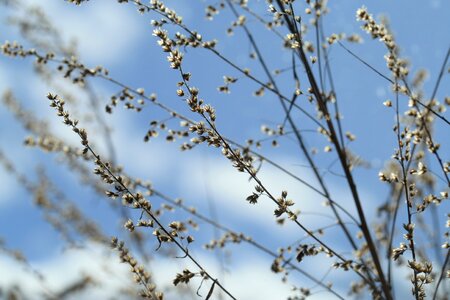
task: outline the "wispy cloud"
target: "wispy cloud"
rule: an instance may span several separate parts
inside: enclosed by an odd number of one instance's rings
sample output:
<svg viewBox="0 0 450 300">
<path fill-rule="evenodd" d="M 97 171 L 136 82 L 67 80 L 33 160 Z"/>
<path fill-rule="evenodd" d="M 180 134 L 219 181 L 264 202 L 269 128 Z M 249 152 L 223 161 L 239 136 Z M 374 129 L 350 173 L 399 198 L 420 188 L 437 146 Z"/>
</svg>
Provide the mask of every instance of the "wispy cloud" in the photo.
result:
<svg viewBox="0 0 450 300">
<path fill-rule="evenodd" d="M 89 244 L 85 247 L 68 249 L 62 252 L 53 253 L 44 260 L 32 264 L 33 268 L 45 276 L 44 285 L 19 263 L 4 256 L 0 256 L 0 263 L 9 271 L 7 276 L 0 277 L 0 284 L 4 287 L 11 287 L 16 284 L 20 286 L 21 290 L 29 297 L 36 299 L 42 299 L 45 292 L 51 291 L 56 294 L 79 280 L 82 275 L 91 277 L 93 284 L 86 289 L 74 294 L 71 299 L 109 299 L 113 297 L 117 299 L 128 299 L 126 295 L 120 296 L 125 288 L 130 286 L 132 277 L 129 266 L 120 263 L 117 254 L 97 244 Z M 232 273 L 226 273 L 225 277 L 218 277 L 231 293 L 239 299 L 282 299 L 291 294 L 291 285 L 282 283 L 280 275 L 269 272 L 269 265 L 256 254 L 251 258 L 241 260 L 237 263 Z M 183 285 L 177 288 L 166 285 L 174 279 L 176 273 L 181 271 L 187 266 L 194 272 L 198 271 L 189 264 L 187 260 L 175 260 L 170 257 L 159 257 L 151 262 L 148 266 L 159 289 L 170 288 L 166 299 L 191 299 L 192 293 L 182 295 Z M 220 268 L 216 261 L 206 255 L 197 255 L 198 259 L 206 266 L 211 274 L 219 276 Z M 203 295 L 207 295 L 211 282 L 205 281 L 199 291 Z M 200 286 L 200 279 L 194 278 L 192 287 Z M 317 299 L 328 299 L 326 295 L 322 293 Z M 134 283 L 136 292 L 140 287 Z M 220 290 L 217 288 L 215 294 Z"/>
</svg>

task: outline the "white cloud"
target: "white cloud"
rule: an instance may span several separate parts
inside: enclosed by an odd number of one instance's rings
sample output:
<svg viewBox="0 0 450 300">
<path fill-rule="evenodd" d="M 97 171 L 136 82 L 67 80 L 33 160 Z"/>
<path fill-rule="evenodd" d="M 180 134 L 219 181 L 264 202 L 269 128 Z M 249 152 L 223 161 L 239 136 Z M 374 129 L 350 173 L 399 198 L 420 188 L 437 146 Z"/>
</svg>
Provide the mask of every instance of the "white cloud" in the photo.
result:
<svg viewBox="0 0 450 300">
<path fill-rule="evenodd" d="M 50 19 L 63 35 L 66 42 L 70 41 L 75 38 L 79 47 L 83 61 L 92 63 L 101 64 L 106 66 L 123 61 L 123 56 L 136 45 L 138 40 L 141 35 L 148 31 L 142 22 L 139 24 L 139 16 L 133 8 L 124 5 L 120 5 L 116 2 L 103 1 L 99 2 L 93 1 L 80 7 L 61 1 L 48 1 L 43 4 L 42 1 L 30 0 L 25 1 L 25 3 L 42 7 Z"/>
<path fill-rule="evenodd" d="M 77 297 L 70 299 L 88 299 L 91 297 L 102 299 L 107 299 L 120 293 L 120 289 L 130 283 L 131 276 L 126 277 L 128 270 L 127 266 L 117 262 L 117 256 L 112 258 L 110 251 L 97 245 L 88 245 L 83 249 L 69 249 L 63 252 L 50 254 L 46 259 L 40 262 L 31 262 L 32 267 L 46 277 L 42 285 L 29 269 L 25 268 L 13 260 L 0 256 L 0 262 L 7 270 L 11 270 L 8 275 L 0 277 L 0 286 L 6 288 L 15 284 L 20 286 L 23 292 L 30 297 L 33 295 L 33 299 L 43 298 L 42 294 L 49 291 L 54 295 L 80 280 L 82 274 L 91 277 L 95 284 L 89 289 L 73 295 Z"/>
<path fill-rule="evenodd" d="M 39 262 L 31 262 L 31 266 L 45 276 L 44 286 L 39 282 L 29 269 L 7 257 L 0 255 L 0 263 L 8 272 L 8 276 L 0 276 L 0 285 L 4 290 L 18 284 L 26 296 L 36 299 L 44 299 L 43 294 L 46 290 L 56 294 L 79 280 L 82 275 L 90 276 L 95 282 L 90 288 L 74 293 L 70 299 L 127 299 L 127 296 L 121 296 L 121 292 L 127 288 L 137 291 L 140 287 L 131 280 L 132 276 L 128 265 L 119 262 L 118 254 L 96 244 L 89 244 L 82 248 L 69 249 L 63 252 L 52 253 L 45 259 Z M 256 255 L 240 261 L 233 267 L 232 272 L 220 275 L 220 268 L 215 261 L 204 255 L 196 255 L 196 257 L 212 276 L 217 277 L 224 286 L 236 297 L 243 300 L 258 299 L 264 300 L 279 299 L 284 299 L 291 294 L 291 286 L 281 282 L 281 276 L 270 272 L 270 264 Z M 176 259 L 169 257 L 159 257 L 150 263 L 150 271 L 159 289 L 167 293 L 165 299 L 192 299 L 193 293 L 178 293 L 184 289 L 184 283 L 175 289 L 171 283 L 177 273 L 187 267 L 194 272 L 198 270 L 186 259 Z M 199 291 L 203 298 L 207 294 L 211 285 L 211 281 L 205 281 Z M 194 278 L 189 285 L 194 292 L 200 284 L 200 278 Z M 320 293 L 310 299 L 335 299 L 328 294 Z M 217 297 L 220 288 L 216 287 L 213 294 Z"/>
<path fill-rule="evenodd" d="M 205 189 L 207 185 L 211 197 L 218 201 L 219 209 L 224 209 L 238 219 L 245 219 L 261 226 L 273 228 L 274 222 L 273 211 L 276 205 L 266 197 L 261 197 L 257 205 L 250 205 L 245 200 L 253 191 L 256 184 L 253 180 L 249 181 L 249 176 L 234 169 L 229 161 L 222 157 L 210 158 L 209 161 L 203 156 L 185 163 L 179 178 L 189 178 L 189 180 L 179 180 L 184 183 L 183 189 L 186 199 L 196 199 L 197 205 L 206 200 Z M 288 192 L 288 198 L 292 199 L 296 204 L 294 208 L 306 213 L 324 213 L 332 217 L 332 210 L 323 206 L 324 198 L 309 188 L 280 171 L 266 165 L 258 176 L 274 197 L 279 197 L 284 189 Z M 353 203 L 345 188 L 335 185 L 330 185 L 332 198 L 351 212 L 355 211 Z M 311 226 L 318 226 L 334 222 L 330 218 L 305 214 L 302 221 Z M 314 184 L 315 180 L 309 172 L 301 171 L 294 173 L 307 182 Z M 295 160 L 289 157 L 278 157 L 273 160 L 284 166 L 289 166 Z M 374 201 L 366 201 L 370 206 Z M 281 229 L 286 232 L 286 227 Z M 286 234 L 292 232 L 287 230 Z M 365 197 L 369 196 L 364 193 Z"/>
<path fill-rule="evenodd" d="M 89 57 L 89 61 L 99 62 L 102 64 L 120 62 L 125 54 L 136 44 L 138 37 L 143 31 L 139 29 L 138 24 L 135 20 L 136 16 L 131 16 L 128 9 L 118 5 L 106 5 L 106 3 L 102 3 L 94 8 L 86 13 L 75 14 L 67 20 L 67 34 L 76 36 L 79 42 L 81 52 L 84 57 Z"/>
<path fill-rule="evenodd" d="M 81 248 L 70 248 L 61 252 L 49 252 L 47 257 L 39 261 L 31 261 L 30 265 L 45 277 L 43 284 L 34 276 L 30 269 L 6 256 L 0 253 L 0 264 L 3 270 L 9 270 L 0 279 L 0 286 L 4 292 L 15 285 L 20 287 L 26 296 L 36 299 L 43 299 L 44 292 L 58 293 L 79 280 L 82 275 L 91 277 L 94 282 L 89 288 L 73 294 L 69 299 L 126 299 L 130 297 L 122 294 L 123 290 L 130 290 L 134 294 L 141 287 L 133 282 L 129 266 L 119 262 L 118 253 L 101 245 L 90 243 Z M 270 260 L 260 256 L 260 252 L 255 252 L 251 255 L 246 254 L 242 255 L 237 254 L 233 264 L 226 266 L 226 271 L 222 272 L 220 266 L 210 253 L 192 250 L 191 254 L 214 278 L 218 278 L 220 283 L 238 299 L 246 300 L 259 299 L 263 300 L 284 299 L 293 294 L 291 290 L 292 284 L 304 287 L 317 287 L 312 290 L 313 294 L 307 299 L 337 299 L 332 294 L 325 292 L 307 279 L 295 272 L 291 272 L 287 283 L 281 283 L 282 274 L 274 274 L 270 269 Z M 184 284 L 174 287 L 171 280 L 186 267 L 193 272 L 197 272 L 198 268 L 188 259 L 177 259 L 169 255 L 154 257 L 146 268 L 151 273 L 159 291 L 164 291 L 166 299 L 177 299 L 181 300 L 198 299 L 194 294 L 196 289 L 200 286 L 201 280 L 196 277 L 192 279 L 189 285 L 191 291 L 186 290 Z M 322 279 L 324 283 L 333 282 L 333 289 L 345 297 L 351 281 L 355 279 L 354 273 L 334 270 L 326 277 Z M 327 271 L 334 258 L 326 259 L 320 256 L 305 259 L 301 264 L 302 269 L 320 279 Z M 406 297 L 412 287 L 408 279 L 412 272 L 405 266 L 400 268 L 394 267 L 393 279 L 395 283 L 397 296 Z M 205 281 L 199 291 L 203 298 L 207 294 L 211 285 L 211 281 Z M 213 299 L 218 299 L 218 293 L 220 289 L 216 286 Z"/>
</svg>

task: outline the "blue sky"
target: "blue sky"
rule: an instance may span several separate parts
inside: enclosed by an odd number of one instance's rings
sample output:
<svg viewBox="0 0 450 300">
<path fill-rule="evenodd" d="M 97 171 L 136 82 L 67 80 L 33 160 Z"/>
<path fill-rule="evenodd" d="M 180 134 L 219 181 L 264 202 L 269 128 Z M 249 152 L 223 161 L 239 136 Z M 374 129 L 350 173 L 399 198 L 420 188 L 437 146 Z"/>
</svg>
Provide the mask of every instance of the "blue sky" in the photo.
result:
<svg viewBox="0 0 450 300">
<path fill-rule="evenodd" d="M 99 108 L 111 129 L 118 162 L 129 174 L 151 181 L 156 188 L 173 197 L 181 197 L 207 215 L 211 214 L 207 201 L 214 202 L 219 222 L 239 231 L 244 231 L 274 250 L 304 235 L 293 226 L 278 227 L 274 222 L 272 205 L 267 200 L 253 207 L 244 201 L 255 185 L 245 175 L 237 173 L 217 149 L 202 145 L 189 152 L 179 152 L 177 144 L 168 143 L 159 138 L 147 143 L 142 142 L 150 121 L 166 119 L 165 113 L 149 105 L 139 114 L 117 107 L 112 115 L 103 114 L 103 107 L 111 95 L 119 91 L 117 87 L 100 79 L 93 79 L 92 84 L 103 103 Z M 112 77 L 135 88 L 142 87 L 149 93 L 156 93 L 160 101 L 192 119 L 199 119 L 175 93 L 180 74 L 168 68 L 166 57 L 157 44 L 149 22 L 156 16 L 138 14 L 132 5 L 120 5 L 113 1 L 91 1 L 79 7 L 60 1 L 21 1 L 29 5 L 41 5 L 67 42 L 76 41 L 81 59 L 88 66 L 102 65 L 109 70 Z M 337 45 L 333 45 L 329 55 L 341 111 L 344 115 L 343 126 L 358 137 L 350 148 L 373 166 L 368 169 L 355 169 L 355 175 L 370 221 L 375 217 L 377 205 L 384 201 L 389 188 L 379 182 L 377 174 L 392 154 L 397 141 L 392 129 L 395 113 L 382 105 L 383 101 L 394 98 L 386 81 L 349 55 Z M 345 43 L 350 49 L 384 74 L 389 75 L 383 57 L 386 51 L 383 45 L 363 32 L 355 18 L 355 11 L 365 4 L 374 16 L 387 16 L 401 50 L 401 56 L 412 60 L 411 73 L 425 67 L 430 74 L 424 85 L 426 95 L 430 94 L 448 47 L 449 1 L 428 1 L 377 1 L 373 3 L 351 1 L 329 2 L 330 12 L 324 24 L 326 35 L 343 32 L 360 34 L 365 42 L 357 45 Z M 264 137 L 260 130 L 262 123 L 272 127 L 283 121 L 284 113 L 277 99 L 267 91 L 263 98 L 251 95 L 259 86 L 243 77 L 208 51 L 201 49 L 187 49 L 183 69 L 192 73 L 192 84 L 200 89 L 201 97 L 216 108 L 218 128 L 223 135 L 243 144 L 250 137 Z M 84 249 L 65 249 L 64 241 L 42 217 L 42 212 L 36 209 L 31 196 L 0 167 L 0 238 L 4 239 L 9 247 L 20 249 L 36 268 L 40 267 L 51 278 L 58 278 L 57 266 L 70 267 L 70 259 L 79 261 L 79 266 L 87 268 L 107 253 L 99 245 L 88 244 Z M 12 160 L 19 171 L 36 180 L 36 166 L 45 166 L 49 177 L 77 203 L 84 213 L 97 221 L 106 234 L 126 236 L 123 225 L 107 201 L 79 183 L 77 176 L 70 173 L 67 166 L 59 162 L 56 155 L 22 147 L 23 141 L 28 134 L 4 106 L 0 106 L 0 149 Z M 11 89 L 25 108 L 35 113 L 36 117 L 49 120 L 52 132 L 78 146 L 77 137 L 56 118 L 45 97 L 48 92 L 59 93 L 58 87 L 76 94 L 81 105 L 68 109 L 75 114 L 87 112 L 87 95 L 60 78 L 50 87 L 35 75 L 31 59 L 13 59 L 0 55 L 0 92 Z M 165 2 L 184 17 L 184 22 L 201 33 L 205 40 L 219 39 L 218 50 L 239 66 L 251 68 L 256 77 L 267 80 L 257 62 L 249 58 L 250 45 L 241 29 L 237 29 L 231 38 L 225 33 L 232 19 L 229 11 L 220 12 L 212 23 L 204 18 L 204 8 L 210 1 L 171 1 Z M 242 299 L 250 299 L 253 294 L 245 289 L 239 281 L 251 282 L 253 293 L 270 280 L 273 290 L 263 295 L 269 299 L 289 294 L 289 286 L 281 284 L 279 276 L 269 274 L 270 259 L 250 248 L 230 246 L 229 268 L 232 272 L 224 278 Z M 274 168 L 264 167 L 260 177 L 277 196 L 286 189 L 302 211 L 310 212 L 326 211 L 320 204 L 323 199 L 295 181 L 284 177 Z M 261 151 L 297 175 L 317 185 L 311 171 L 303 167 L 305 161 L 292 138 L 281 138 L 279 147 L 264 146 Z M 279 69 L 289 66 L 291 55 L 281 48 L 280 41 L 268 35 L 257 22 L 248 17 L 248 28 L 254 29 L 257 42 L 271 69 Z M 221 274 L 220 265 L 213 254 L 200 249 L 213 235 L 213 230 L 204 223 L 201 230 L 195 233 L 194 252 L 217 274 Z M 8 17 L 27 14 L 0 7 L 0 40 L 18 41 L 29 46 L 17 29 L 7 23 Z M 326 174 L 327 185 L 346 208 L 352 205 L 346 183 L 341 178 Z M 315 158 L 324 169 L 335 157 L 322 151 L 327 142 L 317 133 L 306 133 L 308 146 L 319 148 Z M 106 146 L 97 125 L 88 121 L 84 125 L 101 153 L 106 153 Z M 442 142 L 441 152 L 445 161 L 449 159 L 449 145 L 444 143 L 449 129 L 437 121 L 436 138 Z M 229 94 L 218 94 L 217 87 L 223 84 L 223 74 L 239 78 Z M 181 271 L 184 260 L 178 265 L 163 257 L 155 263 L 157 268 Z M 303 222 L 312 228 L 333 222 L 313 215 L 305 215 Z M 331 230 L 326 239 L 338 247 L 345 248 L 338 231 Z M 285 73 L 278 82 L 286 93 L 292 89 L 291 73 Z M 441 101 L 448 93 L 449 76 L 443 79 L 437 98 Z M 302 115 L 294 112 L 293 117 L 306 129 L 317 129 Z M 311 268 L 323 263 L 321 275 L 326 273 L 328 262 L 312 260 L 304 265 Z M 0 275 L 2 268 L 16 270 L 17 265 L 0 257 Z M 160 272 L 159 281 L 168 283 L 175 272 Z M 18 271 L 0 284 L 9 284 L 24 275 Z M 256 1 L 260 13 L 269 16 L 264 1 Z M 116 273 L 126 277 L 127 271 L 118 264 Z M 353 277 L 337 272 L 344 284 Z M 409 287 L 398 286 L 399 296 L 408 291 Z M 443 205 L 441 218 L 442 224 L 449 204 Z M 39 289 L 30 277 L 28 289 Z M 172 121 L 167 124 L 177 130 L 178 121 Z M 56 280 L 55 288 L 64 284 L 64 280 Z M 169 222 L 173 216 L 165 214 L 164 221 Z M 260 277 L 253 282 L 251 278 L 256 272 Z M 298 99 L 307 107 L 305 96 Z M 307 86 L 305 78 L 301 73 L 303 87 Z M 324 294 L 318 293 L 316 299 L 324 299 Z M 242 274 L 241 280 L 231 274 Z M 114 286 L 105 279 L 105 286 Z M 295 277 L 300 283 L 305 279 Z M 168 27 L 173 32 L 179 29 Z M 337 283 L 338 289 L 345 288 Z M 73 273 L 81 272 L 73 268 Z"/>
</svg>

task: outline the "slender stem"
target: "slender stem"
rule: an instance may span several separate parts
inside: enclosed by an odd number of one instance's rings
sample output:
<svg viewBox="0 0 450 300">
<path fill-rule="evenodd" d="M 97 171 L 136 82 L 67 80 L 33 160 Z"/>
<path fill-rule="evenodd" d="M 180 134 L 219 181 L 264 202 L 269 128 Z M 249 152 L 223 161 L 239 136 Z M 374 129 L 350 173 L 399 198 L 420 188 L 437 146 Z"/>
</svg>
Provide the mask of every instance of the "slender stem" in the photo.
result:
<svg viewBox="0 0 450 300">
<path fill-rule="evenodd" d="M 264 252 L 274 258 L 280 257 L 279 255 L 271 250 L 264 246 L 260 243 L 245 235 L 246 234 L 239 233 L 196 211 L 191 209 L 180 202 L 173 199 L 156 189 L 140 184 L 140 186 L 147 189 L 151 193 L 157 196 L 167 202 L 180 208 L 188 213 L 205 222 L 216 228 L 235 236 L 242 236 L 242 241 L 247 243 Z M 330 287 L 308 273 L 304 271 L 294 264 L 289 260 L 282 259 L 285 265 L 289 265 L 291 268 L 300 273 L 318 285 L 324 288 L 333 294 L 340 299 L 345 299 Z"/>
<path fill-rule="evenodd" d="M 448 249 L 447 252 L 446 258 L 442 267 L 436 287 L 432 299 L 435 300 L 438 294 L 438 290 L 443 279 L 444 279 L 447 266 L 450 260 L 450 249 Z"/>
<path fill-rule="evenodd" d="M 406 169 L 404 164 L 405 158 L 403 154 L 403 142 L 401 136 L 401 132 L 399 112 L 399 102 L 398 89 L 396 89 L 396 127 L 399 156 L 398 158 L 402 171 L 402 183 L 403 189 L 405 193 L 407 207 L 408 225 L 412 227 L 412 215 L 411 210 L 412 204 L 412 199 L 410 199 L 409 188 Z M 414 233 L 412 228 L 410 231 L 411 235 L 408 239 L 410 248 L 412 253 L 413 262 L 416 262 L 416 257 L 414 241 Z M 416 300 L 419 300 L 419 289 L 417 279 L 417 271 L 413 268 L 414 286 L 414 293 Z M 397 86 L 397 78 L 395 84 Z"/>
<path fill-rule="evenodd" d="M 231 298 L 237 300 L 223 285 L 219 283 L 217 279 L 213 278 L 195 258 L 189 253 L 188 249 L 183 246 L 176 238 L 172 237 L 170 233 L 153 213 L 149 208 L 145 206 L 139 205 L 142 210 L 149 215 L 149 216 L 158 226 L 171 241 L 184 253 L 185 257 L 187 257 L 210 279 L 215 282 L 216 285 Z M 121 188 L 124 192 L 131 196 L 136 203 L 139 203 L 139 200 L 134 193 L 131 192 L 128 188 L 123 182 L 123 180 L 119 180 L 107 164 L 106 164 L 101 160 L 99 155 L 93 150 L 86 139 L 82 135 L 76 125 L 72 122 L 70 126 L 73 130 L 75 132 L 79 135 L 83 142 L 85 147 L 95 158 L 98 165 L 102 167 Z M 63 110 L 61 104 L 54 102 L 57 109 Z"/>
<path fill-rule="evenodd" d="M 258 185 L 267 196 L 278 206 L 280 206 L 279 201 L 275 198 L 251 169 L 244 163 L 241 160 L 233 150 L 231 147 L 218 131 L 216 127 L 211 121 L 203 112 L 199 112 L 210 128 L 214 133 L 220 140 L 224 149 L 228 151 L 236 162 L 245 170 Z M 295 223 L 306 233 L 311 236 L 314 240 L 324 247 L 325 249 L 338 258 L 343 262 L 347 262 L 347 260 L 341 255 L 335 251 L 317 237 L 310 232 L 312 231 L 309 230 L 295 218 L 293 221 Z M 191 96 L 193 96 L 190 87 L 187 82 L 185 78 L 183 70 L 181 66 L 179 66 L 178 69 L 184 85 Z M 370 282 L 368 280 L 362 273 L 355 269 L 352 270 L 366 282 Z M 285 212 L 294 214 L 286 207 Z"/>
<path fill-rule="evenodd" d="M 303 138 L 299 130 L 291 117 L 288 109 L 280 97 L 280 102 L 286 115 L 286 118 L 291 126 L 296 137 L 298 141 L 300 147 L 313 171 L 327 199 L 331 198 L 322 176 L 319 175 L 318 169 L 309 152 L 307 148 Z M 276 83 L 268 68 L 256 42 L 253 36 L 250 31 L 244 23 L 242 26 L 257 55 L 259 61 L 263 69 L 273 86 L 277 93 L 280 94 Z M 351 235 L 348 229 L 342 219 L 337 210 L 332 202 L 330 202 L 330 206 L 332 210 L 338 221 L 338 223 L 343 230 L 346 237 L 355 251 L 357 248 L 356 244 Z M 240 16 L 239 15 L 230 0 L 227 0 L 228 5 L 236 17 Z M 291 105 L 293 105 L 295 99 L 291 100 Z M 364 265 L 366 265 L 364 261 L 362 261 Z"/>
<path fill-rule="evenodd" d="M 368 67 L 373 71 L 392 84 L 394 84 L 394 81 L 381 73 L 381 72 L 377 70 L 358 56 L 346 47 L 339 41 L 338 40 L 338 44 L 345 50 L 359 61 Z M 418 100 L 415 101 L 421 106 L 427 109 L 437 117 L 449 125 L 450 125 L 450 121 L 448 120 L 443 116 L 438 113 L 430 107 L 430 105 L 425 104 Z M 449 52 L 450 52 L 450 47 L 448 53 L 447 51 L 446 61 L 448 58 Z M 439 78 L 438 82 L 440 82 L 440 78 L 443 76 L 439 76 Z"/>
<path fill-rule="evenodd" d="M 303 43 L 301 39 L 300 31 L 298 30 L 296 22 L 292 22 L 287 13 L 285 12 L 284 5 L 280 0 L 275 0 L 283 13 L 287 26 L 292 33 L 296 35 L 296 39 L 300 46 L 297 49 L 307 74 L 308 79 L 320 110 L 322 111 L 330 131 L 330 138 L 335 146 L 351 192 L 354 200 L 355 204 L 361 223 L 361 229 L 365 238 L 380 280 L 382 285 L 383 292 L 388 300 L 392 300 L 390 289 L 383 272 L 377 250 L 371 236 L 366 220 L 355 182 L 348 166 L 345 153 L 341 148 L 332 122 L 329 116 L 325 101 L 323 99 L 303 49 Z M 294 10 L 290 3 L 290 9 L 293 14 Z"/>
</svg>

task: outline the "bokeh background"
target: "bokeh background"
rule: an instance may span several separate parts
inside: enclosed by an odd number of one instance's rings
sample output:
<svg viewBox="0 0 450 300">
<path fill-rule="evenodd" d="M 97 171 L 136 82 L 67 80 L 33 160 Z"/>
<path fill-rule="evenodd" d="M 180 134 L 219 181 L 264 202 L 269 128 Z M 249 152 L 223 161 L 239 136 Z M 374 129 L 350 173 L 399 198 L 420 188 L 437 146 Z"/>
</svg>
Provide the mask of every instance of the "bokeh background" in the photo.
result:
<svg viewBox="0 0 450 300">
<path fill-rule="evenodd" d="M 304 234 L 288 222 L 282 227 L 276 224 L 271 203 L 265 200 L 254 206 L 244 202 L 255 186 L 246 175 L 237 172 L 217 149 L 201 145 L 186 153 L 179 150 L 180 141 L 166 142 L 164 133 L 147 143 L 142 141 L 151 120 L 162 120 L 168 117 L 166 113 L 148 103 L 140 114 L 117 106 L 112 114 L 105 113 L 104 106 L 120 88 L 100 79 L 89 80 L 97 98 L 100 116 L 110 128 L 114 151 L 106 143 L 87 94 L 60 76 L 55 76 L 50 85 L 35 74 L 32 59 L 0 57 L 0 92 L 11 90 L 24 108 L 38 119 L 46 120 L 52 133 L 78 146 L 78 138 L 65 126 L 48 105 L 47 93 L 71 92 L 77 105 L 67 107 L 87 130 L 98 151 L 123 166 L 128 174 L 151 181 L 156 188 L 175 198 L 182 197 L 187 204 L 231 228 L 248 234 L 274 250 L 302 238 Z M 144 87 L 147 93 L 156 93 L 161 102 L 194 119 L 199 119 L 175 93 L 179 74 L 168 67 L 166 56 L 157 45 L 150 22 L 156 15 L 137 13 L 133 5 L 107 1 L 90 1 L 78 7 L 63 1 L 22 1 L 0 1 L 0 41 L 17 41 L 27 47 L 39 48 L 23 36 L 17 20 L 31 20 L 31 7 L 40 7 L 60 33 L 66 45 L 75 45 L 81 61 L 88 66 L 102 65 L 110 71 L 110 76 L 135 88 Z M 32 195 L 4 168 L 0 168 L 0 237 L 8 248 L 21 250 L 32 268 L 44 274 L 49 289 L 58 291 L 74 283 L 81 274 L 94 274 L 95 282 L 90 288 L 73 295 L 71 299 L 127 299 L 120 291 L 129 285 L 131 277 L 127 266 L 119 263 L 118 254 L 101 245 L 76 236 L 76 245 L 68 245 L 64 239 L 43 217 L 43 212 L 37 209 Z M 345 131 L 350 131 L 358 137 L 349 147 L 369 165 L 354 171 L 370 223 L 376 219 L 378 206 L 386 199 L 389 187 L 379 182 L 378 174 L 392 154 L 397 141 L 393 132 L 394 112 L 381 105 L 387 99 L 393 99 L 388 83 L 348 54 L 336 44 L 329 53 Z M 383 45 L 363 32 L 355 17 L 356 10 L 364 4 L 376 16 L 386 16 L 401 48 L 401 56 L 411 60 L 411 73 L 426 68 L 429 75 L 424 85 L 425 94 L 430 95 L 449 44 L 449 1 L 330 1 L 330 13 L 324 20 L 325 33 L 359 33 L 365 41 L 361 44 L 345 44 L 371 65 L 386 74 Z M 199 88 L 202 98 L 216 108 L 218 127 L 222 134 L 242 144 L 249 138 L 265 138 L 260 127 L 264 124 L 274 128 L 283 121 L 284 115 L 278 100 L 267 91 L 261 98 L 253 95 L 258 86 L 242 76 L 206 50 L 187 49 L 184 70 L 192 73 L 192 84 Z M 83 184 L 57 154 L 24 147 L 24 140 L 30 134 L 4 105 L 0 105 L 0 150 L 12 161 L 19 172 L 36 182 L 38 168 L 45 168 L 47 176 L 61 190 L 108 235 L 115 235 L 126 240 L 128 233 L 123 227 L 123 220 L 107 199 Z M 192 232 L 196 240 L 190 251 L 240 299 L 283 299 L 292 294 L 291 285 L 281 282 L 281 276 L 270 272 L 271 258 L 244 244 L 227 246 L 224 250 L 208 251 L 201 246 L 221 234 L 199 220 L 200 230 Z M 242 30 L 238 27 L 230 37 L 226 32 L 234 19 L 229 10 L 223 10 L 211 21 L 206 20 L 204 10 L 211 1 L 173 1 L 164 1 L 182 16 L 188 27 L 199 30 L 205 40 L 218 39 L 218 50 L 240 66 L 250 68 L 257 78 L 266 79 L 257 62 L 249 57 L 252 49 Z M 301 219 L 310 229 L 333 223 L 333 219 L 313 213 L 330 214 L 321 197 L 269 166 L 263 165 L 261 179 L 277 195 L 286 190 L 304 215 Z M 308 146 L 319 149 L 315 157 L 331 192 L 341 204 L 353 211 L 351 198 L 344 179 L 334 174 L 339 171 L 332 154 L 322 151 L 327 142 L 301 114 L 294 113 L 301 127 L 307 130 Z M 168 290 L 167 299 L 188 299 L 196 297 L 194 293 L 171 287 L 170 282 L 189 262 L 175 257 L 168 247 L 154 256 L 147 264 L 159 288 Z M 0 255 L 0 288 L 6 290 L 19 286 L 29 300 L 42 298 L 42 286 L 29 269 L 6 255 Z M 288 136 L 280 139 L 278 148 L 265 143 L 260 151 L 308 182 L 317 184 L 294 140 Z M 256 39 L 271 69 L 282 69 L 290 65 L 292 55 L 281 47 L 281 42 L 264 30 L 258 22 L 248 16 L 248 26 L 254 29 Z M 333 283 L 344 295 L 350 281 L 355 279 L 351 274 L 335 271 L 327 274 L 332 260 L 322 259 L 303 260 L 302 267 Z M 405 269 L 395 272 L 398 298 L 409 297 L 409 284 Z M 330 228 L 324 238 L 344 252 L 348 247 L 338 229 Z M 229 94 L 217 93 L 217 87 L 223 85 L 223 74 L 239 78 Z M 292 90 L 292 73 L 286 72 L 278 77 L 282 91 Z M 448 140 L 448 129 L 437 121 L 436 140 Z M 263 17 L 270 17 L 263 0 L 250 3 Z M 444 76 L 437 98 L 442 100 L 448 94 L 449 78 Z M 189 217 L 181 212 L 168 213 L 162 217 L 165 222 Z M 292 274 L 293 283 L 311 287 L 315 285 L 303 277 Z M 445 202 L 438 214 L 443 225 L 449 207 Z M 311 299 L 334 299 L 331 295 L 320 291 Z M 158 244 L 151 237 L 146 245 L 151 254 Z M 449 160 L 449 145 L 442 144 L 444 160 Z M 169 120 L 167 126 L 177 128 L 178 120 Z M 45 46 L 56 51 L 57 45 L 48 42 Z M 204 296 L 209 289 L 206 284 L 199 292 Z M 155 198 L 152 202 L 157 208 L 163 202 Z M 171 32 L 179 30 L 169 26 Z"/>
</svg>

